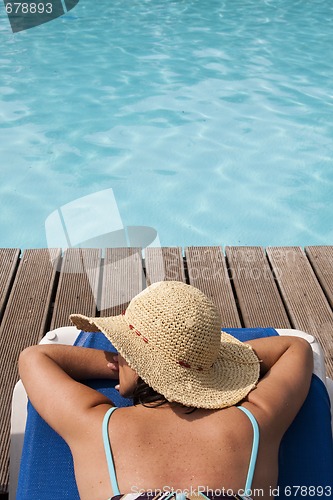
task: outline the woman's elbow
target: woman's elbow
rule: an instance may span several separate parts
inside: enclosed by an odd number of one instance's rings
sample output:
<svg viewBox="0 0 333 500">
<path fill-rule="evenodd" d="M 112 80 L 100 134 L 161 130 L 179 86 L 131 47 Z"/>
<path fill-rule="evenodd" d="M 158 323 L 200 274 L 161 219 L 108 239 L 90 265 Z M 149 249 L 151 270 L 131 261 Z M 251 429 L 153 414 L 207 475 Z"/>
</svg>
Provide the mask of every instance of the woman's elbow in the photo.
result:
<svg viewBox="0 0 333 500">
<path fill-rule="evenodd" d="M 22 380 L 23 380 L 27 369 L 29 369 L 29 368 L 33 362 L 33 359 L 35 354 L 38 349 L 38 346 L 34 345 L 35 346 L 30 346 L 26 348 L 22 351 L 21 352 L 18 359 L 18 366 L 19 374 Z"/>
<path fill-rule="evenodd" d="M 303 363 L 305 368 L 310 376 L 312 374 L 314 365 L 313 352 L 311 345 L 306 339 L 299 337 L 297 337 L 298 343 L 297 341 L 298 346 L 299 354 L 303 359 Z"/>
</svg>

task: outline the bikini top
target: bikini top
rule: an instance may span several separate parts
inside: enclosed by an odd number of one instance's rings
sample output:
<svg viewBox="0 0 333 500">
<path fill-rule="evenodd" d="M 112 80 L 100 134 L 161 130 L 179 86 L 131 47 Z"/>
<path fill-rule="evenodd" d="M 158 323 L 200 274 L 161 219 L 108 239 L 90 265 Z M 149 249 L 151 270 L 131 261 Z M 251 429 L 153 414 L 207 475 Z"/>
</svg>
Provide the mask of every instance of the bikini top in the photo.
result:
<svg viewBox="0 0 333 500">
<path fill-rule="evenodd" d="M 118 407 L 111 407 L 106 413 L 103 420 L 102 429 L 103 440 L 113 495 L 115 495 L 108 500 L 118 500 L 121 498 L 124 500 L 128 495 L 128 500 L 137 500 L 135 499 L 145 500 L 154 498 L 154 500 L 158 498 L 165 500 L 169 500 L 174 497 L 177 500 L 185 500 L 186 495 L 182 493 L 172 492 L 163 492 L 159 495 L 154 495 L 146 493 L 133 493 L 126 495 L 122 495 L 119 490 L 113 458 L 111 446 L 108 431 L 108 426 L 111 415 Z M 219 492 L 220 494 L 216 495 L 212 490 L 210 495 L 208 489 L 208 494 L 199 491 L 198 495 L 208 500 L 212 500 L 218 497 L 219 499 L 226 498 L 246 499 L 250 500 L 251 490 L 256 463 L 259 445 L 259 427 L 255 418 L 249 410 L 241 406 L 237 406 L 237 408 L 244 412 L 251 422 L 253 429 L 253 441 L 250 459 L 245 487 L 243 491 L 245 495 L 239 496 L 241 495 L 230 494 L 230 490 L 225 490 L 223 487 Z"/>
</svg>

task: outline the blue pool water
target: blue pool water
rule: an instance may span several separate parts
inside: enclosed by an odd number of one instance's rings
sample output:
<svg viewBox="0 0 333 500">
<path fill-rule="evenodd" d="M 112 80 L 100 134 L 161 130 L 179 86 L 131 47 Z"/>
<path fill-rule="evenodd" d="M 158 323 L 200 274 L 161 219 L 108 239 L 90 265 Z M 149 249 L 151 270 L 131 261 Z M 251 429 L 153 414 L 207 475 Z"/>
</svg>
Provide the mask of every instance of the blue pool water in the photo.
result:
<svg viewBox="0 0 333 500">
<path fill-rule="evenodd" d="M 333 243 L 333 3 L 329 0 L 82 0 L 65 16 L 35 28 L 13 34 L 1 1 L 0 6 L 0 150 L 1 163 L 0 202 L 0 247 L 47 247 L 45 220 L 59 208 L 89 195 L 112 189 L 123 226 L 145 226 L 156 229 L 161 245 L 304 245 Z"/>
</svg>

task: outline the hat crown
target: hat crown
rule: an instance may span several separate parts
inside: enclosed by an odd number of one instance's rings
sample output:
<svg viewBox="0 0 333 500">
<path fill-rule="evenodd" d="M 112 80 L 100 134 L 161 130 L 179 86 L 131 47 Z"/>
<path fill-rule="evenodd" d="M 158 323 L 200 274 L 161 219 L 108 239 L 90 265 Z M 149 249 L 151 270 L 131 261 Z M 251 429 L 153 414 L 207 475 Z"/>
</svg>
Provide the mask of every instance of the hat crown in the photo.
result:
<svg viewBox="0 0 333 500">
<path fill-rule="evenodd" d="M 132 300 L 125 313 L 125 318 L 129 325 L 138 335 L 142 335 L 145 341 L 169 358 L 175 359 L 178 363 L 182 363 L 189 368 L 200 369 L 209 369 L 218 357 L 221 339 L 221 318 L 214 304 L 198 289 L 180 282 L 164 281 L 150 286 Z"/>
</svg>

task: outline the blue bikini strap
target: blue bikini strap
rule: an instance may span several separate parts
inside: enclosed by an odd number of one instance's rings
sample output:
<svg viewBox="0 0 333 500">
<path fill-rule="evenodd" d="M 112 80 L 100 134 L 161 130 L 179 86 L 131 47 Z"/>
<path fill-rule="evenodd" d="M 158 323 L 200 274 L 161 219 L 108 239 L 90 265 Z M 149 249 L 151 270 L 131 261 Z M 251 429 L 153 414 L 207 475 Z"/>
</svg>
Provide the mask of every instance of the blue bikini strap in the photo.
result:
<svg viewBox="0 0 333 500">
<path fill-rule="evenodd" d="M 250 411 L 246 408 L 242 406 L 236 406 L 246 414 L 251 422 L 253 429 L 253 442 L 250 460 L 247 477 L 245 487 L 245 495 L 251 495 L 251 489 L 256 463 L 259 445 L 259 427 L 257 422 L 255 418 Z"/>
<path fill-rule="evenodd" d="M 110 479 L 113 495 L 120 495 L 120 493 L 117 481 L 114 463 L 112 452 L 111 445 L 108 432 L 108 426 L 111 415 L 118 407 L 111 407 L 106 413 L 103 420 L 102 429 L 102 433 L 104 446 L 107 462 Z"/>
</svg>

